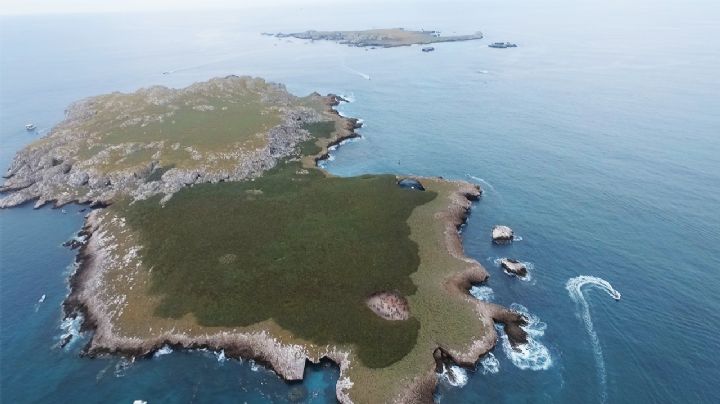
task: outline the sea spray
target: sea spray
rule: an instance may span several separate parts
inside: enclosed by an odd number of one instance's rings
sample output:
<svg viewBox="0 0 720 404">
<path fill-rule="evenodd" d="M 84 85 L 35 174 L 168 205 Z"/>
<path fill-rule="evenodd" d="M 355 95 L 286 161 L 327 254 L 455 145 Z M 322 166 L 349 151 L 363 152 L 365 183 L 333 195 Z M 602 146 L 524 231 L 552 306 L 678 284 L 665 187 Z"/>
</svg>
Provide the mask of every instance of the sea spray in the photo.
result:
<svg viewBox="0 0 720 404">
<path fill-rule="evenodd" d="M 590 276 L 579 276 L 569 279 L 565 285 L 572 299 L 579 307 L 581 316 L 585 325 L 586 330 L 590 338 L 594 353 L 598 374 L 601 390 L 601 398 L 604 403 L 607 399 L 607 386 L 606 373 L 603 354 L 599 340 L 592 321 L 588 302 L 583 295 L 582 288 L 587 285 L 605 290 L 613 299 L 618 300 L 621 298 L 620 293 L 612 287 L 610 283 L 601 278 Z"/>
<path fill-rule="evenodd" d="M 222 349 L 219 351 L 215 352 L 215 356 L 216 356 L 218 362 L 221 363 L 225 362 L 227 359 L 227 358 L 223 349 Z"/>
<path fill-rule="evenodd" d="M 462 387 L 466 385 L 468 381 L 468 376 L 467 371 L 463 368 L 457 365 L 443 365 L 443 371 L 439 375 L 440 380 L 449 385 L 455 387 Z"/>
<path fill-rule="evenodd" d="M 517 303 L 512 303 L 510 309 L 523 315 L 527 320 L 527 324 L 520 327 L 527 332 L 527 343 L 518 345 L 513 347 L 503 329 L 501 325 L 497 325 L 497 329 L 501 340 L 501 345 L 508 359 L 517 367 L 524 370 L 545 370 L 551 367 L 553 363 L 550 353 L 547 347 L 538 340 L 544 335 L 547 325 L 536 316 L 530 313 L 527 308 Z"/>
<path fill-rule="evenodd" d="M 154 358 L 157 358 L 161 356 L 167 355 L 173 352 L 173 350 L 170 346 L 166 345 L 164 345 L 164 346 L 157 350 L 153 355 Z"/>
<path fill-rule="evenodd" d="M 73 317 L 68 317 L 62 320 L 60 327 L 63 333 L 59 338 L 60 340 L 60 347 L 67 349 L 71 346 L 74 341 L 78 340 L 81 335 L 81 327 L 84 319 L 81 313 Z"/>
<path fill-rule="evenodd" d="M 482 285 L 477 286 L 472 286 L 469 291 L 472 296 L 481 301 L 489 302 L 494 299 L 494 292 L 492 288 Z"/>
<path fill-rule="evenodd" d="M 482 374 L 495 374 L 499 372 L 500 368 L 500 364 L 498 360 L 493 353 L 489 353 L 480 360 L 480 364 L 479 368 L 482 372 Z"/>
</svg>

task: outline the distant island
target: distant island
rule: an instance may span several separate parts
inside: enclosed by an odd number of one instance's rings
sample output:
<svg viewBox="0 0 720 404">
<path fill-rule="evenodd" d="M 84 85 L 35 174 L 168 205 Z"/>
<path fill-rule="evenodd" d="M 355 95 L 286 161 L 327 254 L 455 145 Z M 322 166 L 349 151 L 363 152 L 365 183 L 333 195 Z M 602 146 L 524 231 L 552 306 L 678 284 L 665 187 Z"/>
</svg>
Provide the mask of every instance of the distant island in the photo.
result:
<svg viewBox="0 0 720 404">
<path fill-rule="evenodd" d="M 387 29 L 376 29 L 352 31 L 318 31 L 312 30 L 295 33 L 265 33 L 265 35 L 275 36 L 281 38 L 290 37 L 315 41 L 316 40 L 328 40 L 351 46 L 362 47 L 387 47 L 408 46 L 416 44 L 430 44 L 442 42 L 448 42 L 477 40 L 483 38 L 483 34 L 479 32 L 469 35 L 441 36 L 438 31 L 418 31 L 406 30 L 402 28 L 391 28 Z"/>
<path fill-rule="evenodd" d="M 111 93 L 73 103 L 65 119 L 46 136 L 19 151 L 7 173 L 0 206 L 6 208 L 34 200 L 36 208 L 52 201 L 56 206 L 74 202 L 92 205 L 81 234 L 77 269 L 70 279 L 71 293 L 63 304 L 67 318 L 82 316 L 85 329 L 94 332 L 85 350 L 87 355 L 117 354 L 135 358 L 148 357 L 163 347 L 213 349 L 229 357 L 256 359 L 287 380 L 302 380 L 307 363 L 329 358 L 341 368 L 336 390 L 339 402 L 431 402 L 437 381 L 436 372 L 449 362 L 470 368 L 497 343 L 494 322 L 502 323 L 513 345 L 527 343 L 524 317 L 503 307 L 471 298 L 468 291 L 472 284 L 486 282 L 488 274 L 478 262 L 464 255 L 458 231 L 481 189 L 467 182 L 391 175 L 335 177 L 317 166 L 331 147 L 357 135 L 358 120 L 341 116 L 332 108 L 344 100 L 335 95 L 295 97 L 282 86 L 256 78 L 231 76 L 176 89 L 155 86 L 132 93 Z"/>
</svg>

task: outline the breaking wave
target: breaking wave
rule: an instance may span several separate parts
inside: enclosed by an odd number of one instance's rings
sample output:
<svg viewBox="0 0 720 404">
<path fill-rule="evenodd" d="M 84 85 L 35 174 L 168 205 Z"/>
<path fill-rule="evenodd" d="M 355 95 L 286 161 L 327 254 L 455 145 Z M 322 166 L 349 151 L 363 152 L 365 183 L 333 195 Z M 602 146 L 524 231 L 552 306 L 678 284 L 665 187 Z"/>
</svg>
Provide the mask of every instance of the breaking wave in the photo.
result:
<svg viewBox="0 0 720 404">
<path fill-rule="evenodd" d="M 594 328 L 590 312 L 589 305 L 582 292 L 582 288 L 587 285 L 605 290 L 613 299 L 618 300 L 621 298 L 621 294 L 613 288 L 610 283 L 601 278 L 592 276 L 580 276 L 569 279 L 565 285 L 572 299 L 579 307 L 581 311 L 581 315 L 587 332 L 590 337 L 594 353 L 602 395 L 602 402 L 607 401 L 606 378 L 606 373 L 603 354 L 598 336 Z"/>
<path fill-rule="evenodd" d="M 166 345 L 164 345 L 164 346 L 157 350 L 153 355 L 154 358 L 161 357 L 159 356 L 167 355 L 173 352 L 173 349 L 170 347 Z"/>
<path fill-rule="evenodd" d="M 495 374 L 499 372 L 500 368 L 500 364 L 498 360 L 493 353 L 488 353 L 480 362 L 480 368 L 483 374 Z"/>
<path fill-rule="evenodd" d="M 215 352 L 215 356 L 216 356 L 218 362 L 222 363 L 228 360 L 223 349 L 222 349 L 219 351 Z"/>
<path fill-rule="evenodd" d="M 455 387 L 462 387 L 466 385 L 468 381 L 468 376 L 467 371 L 463 368 L 457 365 L 452 365 L 448 367 L 447 365 L 443 365 L 443 370 L 439 376 L 440 380 L 449 385 Z"/>
<path fill-rule="evenodd" d="M 524 370 L 545 370 L 551 367 L 553 363 L 549 350 L 539 340 L 544 334 L 547 327 L 546 323 L 542 322 L 537 316 L 530 314 L 527 308 L 517 303 L 510 304 L 510 309 L 521 314 L 527 319 L 528 323 L 522 327 L 527 333 L 528 342 L 513 348 L 507 336 L 504 332 L 501 326 L 497 326 L 501 341 L 503 350 L 510 361 L 517 367 Z"/>
<path fill-rule="evenodd" d="M 67 349 L 81 336 L 81 327 L 84 319 L 81 314 L 77 314 L 75 317 L 71 318 L 70 317 L 63 319 L 60 325 L 60 328 L 63 332 L 60 338 L 61 344 L 66 341 L 63 346 Z"/>
<path fill-rule="evenodd" d="M 489 302 L 494 299 L 494 293 L 493 289 L 487 286 L 472 286 L 469 291 L 472 296 L 481 301 Z"/>
</svg>

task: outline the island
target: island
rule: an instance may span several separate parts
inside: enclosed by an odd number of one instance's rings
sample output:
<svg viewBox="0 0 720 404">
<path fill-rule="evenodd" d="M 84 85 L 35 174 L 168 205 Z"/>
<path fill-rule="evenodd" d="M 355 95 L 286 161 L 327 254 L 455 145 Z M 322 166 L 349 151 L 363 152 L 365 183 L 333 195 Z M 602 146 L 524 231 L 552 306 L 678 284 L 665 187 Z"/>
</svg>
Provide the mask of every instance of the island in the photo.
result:
<svg viewBox="0 0 720 404">
<path fill-rule="evenodd" d="M 333 95 L 292 96 L 283 86 L 256 78 L 228 76 L 177 89 L 151 87 L 131 93 L 114 93 L 81 100 L 68 108 L 66 119 L 45 136 L 18 152 L 7 173 L 0 206 L 7 208 L 35 200 L 35 205 L 83 203 L 92 207 L 85 218 L 75 271 L 70 280 L 70 293 L 63 305 L 67 318 L 80 318 L 92 336 L 84 351 L 89 357 L 112 354 L 145 359 L 164 347 L 220 350 L 228 357 L 255 359 L 289 381 L 302 380 L 307 364 L 329 359 L 340 367 L 336 396 L 342 403 L 431 402 L 440 369 L 450 363 L 471 367 L 497 343 L 494 323 L 501 323 L 515 347 L 527 343 L 524 317 L 501 306 L 476 300 L 467 292 L 472 285 L 485 282 L 489 273 L 476 261 L 464 255 L 458 230 L 481 191 L 475 184 L 432 177 L 381 175 L 336 177 L 317 166 L 327 156 L 329 148 L 357 135 L 358 120 L 340 116 L 334 108 L 343 98 Z"/>
<path fill-rule="evenodd" d="M 314 41 L 317 40 L 327 40 L 336 42 L 350 46 L 361 47 L 389 47 L 408 46 L 416 44 L 430 44 L 444 42 L 451 42 L 475 40 L 482 39 L 484 35 L 480 32 L 467 35 L 441 36 L 439 32 L 432 30 L 428 31 L 424 30 L 417 31 L 409 30 L 402 28 L 390 28 L 388 29 L 375 29 L 352 31 L 319 31 L 311 30 L 295 33 L 288 33 L 264 34 L 281 38 L 290 37 Z"/>
</svg>

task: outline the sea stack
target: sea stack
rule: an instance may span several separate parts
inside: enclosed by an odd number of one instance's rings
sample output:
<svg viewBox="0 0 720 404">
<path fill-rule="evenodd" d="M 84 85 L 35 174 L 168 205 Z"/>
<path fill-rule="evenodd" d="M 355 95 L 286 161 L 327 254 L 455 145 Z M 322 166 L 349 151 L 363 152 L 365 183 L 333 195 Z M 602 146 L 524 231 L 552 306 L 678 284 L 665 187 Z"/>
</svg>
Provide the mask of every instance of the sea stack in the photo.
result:
<svg viewBox="0 0 720 404">
<path fill-rule="evenodd" d="M 513 240 L 513 231 L 510 227 L 502 225 L 495 225 L 492 230 L 492 236 L 493 242 L 499 244 L 509 242 Z"/>
<path fill-rule="evenodd" d="M 509 274 L 515 275 L 519 277 L 525 277 L 527 274 L 527 270 L 526 265 L 519 261 L 511 258 L 503 258 L 500 262 L 502 268 Z"/>
</svg>

